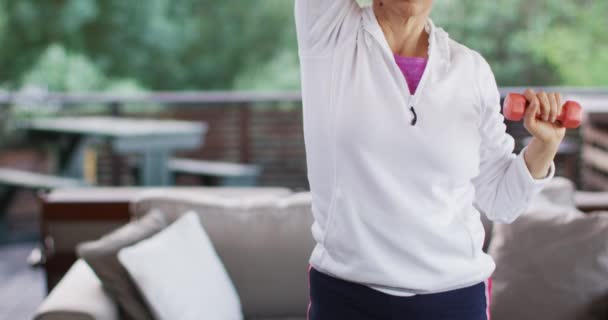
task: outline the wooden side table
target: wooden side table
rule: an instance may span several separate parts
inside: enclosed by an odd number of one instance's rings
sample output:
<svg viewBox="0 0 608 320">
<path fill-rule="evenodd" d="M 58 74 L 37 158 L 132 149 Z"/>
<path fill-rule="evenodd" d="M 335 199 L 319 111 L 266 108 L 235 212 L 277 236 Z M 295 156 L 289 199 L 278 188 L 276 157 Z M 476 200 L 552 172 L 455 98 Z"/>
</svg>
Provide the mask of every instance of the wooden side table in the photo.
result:
<svg viewBox="0 0 608 320">
<path fill-rule="evenodd" d="M 97 188 L 88 190 L 84 188 L 67 188 L 65 189 L 58 189 L 50 193 L 38 193 L 41 203 L 41 242 L 47 289 L 49 293 L 77 259 L 75 251 L 75 247 L 79 242 L 96 239 L 130 221 L 129 202 L 142 189 L 138 188 Z"/>
</svg>

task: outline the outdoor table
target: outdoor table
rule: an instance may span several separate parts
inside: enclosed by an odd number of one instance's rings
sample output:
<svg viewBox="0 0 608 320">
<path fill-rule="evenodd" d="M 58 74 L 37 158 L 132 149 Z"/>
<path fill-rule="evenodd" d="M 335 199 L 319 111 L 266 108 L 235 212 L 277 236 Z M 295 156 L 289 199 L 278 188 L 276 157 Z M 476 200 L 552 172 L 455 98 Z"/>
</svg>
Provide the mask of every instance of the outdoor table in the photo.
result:
<svg viewBox="0 0 608 320">
<path fill-rule="evenodd" d="M 56 169 L 60 175 L 78 178 L 83 178 L 83 163 L 85 151 L 89 146 L 103 142 L 109 143 L 113 152 L 120 154 L 135 153 L 141 156 L 139 164 L 140 168 L 140 186 L 162 186 L 171 184 L 171 177 L 168 167 L 168 160 L 172 153 L 178 150 L 200 148 L 203 144 L 208 127 L 206 123 L 200 122 L 160 119 L 147 119 L 101 116 L 83 116 L 79 117 L 60 117 L 31 119 L 24 121 L 17 126 L 26 131 L 34 141 L 43 143 L 53 150 Z"/>
</svg>

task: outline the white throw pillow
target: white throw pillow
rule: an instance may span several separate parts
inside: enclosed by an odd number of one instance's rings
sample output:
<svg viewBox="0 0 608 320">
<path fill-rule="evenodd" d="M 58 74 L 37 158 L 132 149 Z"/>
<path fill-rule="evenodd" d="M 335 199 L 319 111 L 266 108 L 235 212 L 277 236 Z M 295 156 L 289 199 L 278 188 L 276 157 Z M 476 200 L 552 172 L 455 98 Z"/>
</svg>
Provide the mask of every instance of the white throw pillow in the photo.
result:
<svg viewBox="0 0 608 320">
<path fill-rule="evenodd" d="M 166 320 L 198 320 L 202 319 L 217 320 L 239 320 L 243 319 L 239 297 L 210 240 L 194 212 L 189 212 L 155 235 L 132 246 L 121 249 L 118 254 L 118 259 L 133 279 L 157 319 Z"/>
</svg>

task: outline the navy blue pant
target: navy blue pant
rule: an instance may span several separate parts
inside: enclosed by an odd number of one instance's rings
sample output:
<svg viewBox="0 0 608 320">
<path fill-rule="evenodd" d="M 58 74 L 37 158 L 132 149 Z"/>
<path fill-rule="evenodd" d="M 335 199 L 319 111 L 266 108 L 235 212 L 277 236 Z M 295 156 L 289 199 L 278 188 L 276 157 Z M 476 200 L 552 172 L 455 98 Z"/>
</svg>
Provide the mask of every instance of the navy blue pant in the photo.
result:
<svg viewBox="0 0 608 320">
<path fill-rule="evenodd" d="M 308 309 L 308 320 L 487 320 L 486 284 L 482 282 L 469 287 L 444 292 L 403 297 L 386 294 L 368 287 L 364 285 L 336 278 L 309 267 L 310 303 Z"/>
</svg>

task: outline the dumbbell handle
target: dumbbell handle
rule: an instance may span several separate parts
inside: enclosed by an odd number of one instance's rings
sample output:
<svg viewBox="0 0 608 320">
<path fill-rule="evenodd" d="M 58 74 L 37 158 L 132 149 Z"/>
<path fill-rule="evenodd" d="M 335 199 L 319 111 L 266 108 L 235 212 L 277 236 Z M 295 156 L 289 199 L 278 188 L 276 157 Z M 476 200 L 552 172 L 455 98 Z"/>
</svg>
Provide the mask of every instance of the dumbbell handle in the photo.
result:
<svg viewBox="0 0 608 320">
<path fill-rule="evenodd" d="M 518 121 L 523 118 L 525 111 L 529 104 L 525 97 L 523 95 L 515 93 L 509 93 L 504 101 L 503 108 L 503 114 L 506 119 L 513 121 Z M 560 121 L 565 128 L 575 128 L 579 127 L 582 119 L 582 108 L 579 103 L 572 101 L 566 101 L 562 109 L 561 113 L 557 116 L 556 120 Z"/>
</svg>

